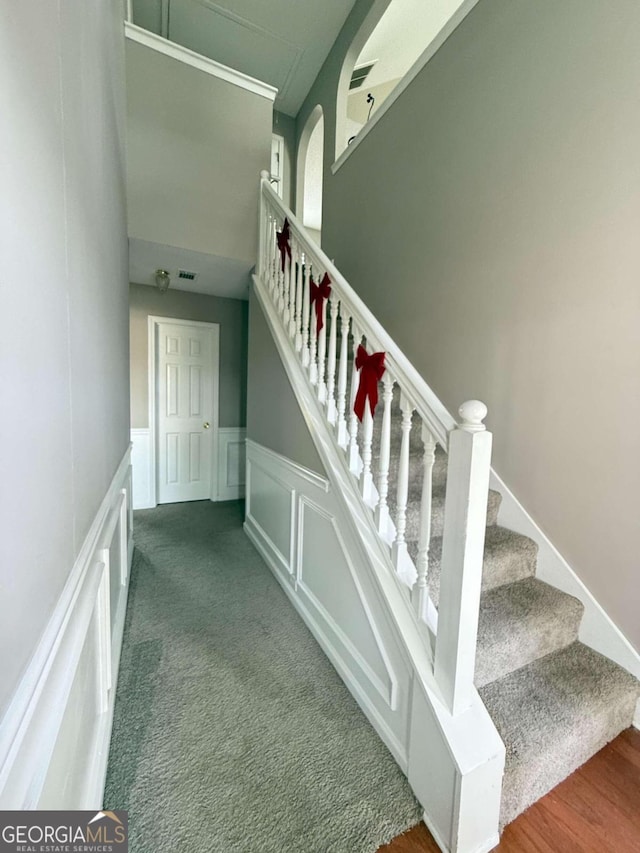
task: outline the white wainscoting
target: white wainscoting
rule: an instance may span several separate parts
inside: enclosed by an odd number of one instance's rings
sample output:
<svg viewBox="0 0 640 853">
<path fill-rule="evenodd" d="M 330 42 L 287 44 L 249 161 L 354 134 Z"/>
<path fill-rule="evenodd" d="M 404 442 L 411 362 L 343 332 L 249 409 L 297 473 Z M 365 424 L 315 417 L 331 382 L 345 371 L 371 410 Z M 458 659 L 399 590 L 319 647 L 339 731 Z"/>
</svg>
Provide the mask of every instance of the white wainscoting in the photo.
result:
<svg viewBox="0 0 640 853">
<path fill-rule="evenodd" d="M 245 462 L 246 458 L 245 447 L 246 429 L 238 427 L 220 427 L 218 431 L 218 454 L 217 477 L 218 486 L 217 497 L 218 501 L 234 500 L 245 496 Z"/>
<path fill-rule="evenodd" d="M 123 634 L 132 552 L 131 449 L 127 449 L 74 565 L 48 625 L 0 726 L 0 809 L 99 809 L 102 805 L 118 669 Z"/>
<path fill-rule="evenodd" d="M 245 496 L 245 443 L 246 429 L 239 427 L 218 428 L 218 449 L 214 475 L 215 495 L 218 501 L 235 500 Z M 155 479 L 153 475 L 153 450 L 149 428 L 136 428 L 131 430 L 133 481 L 133 509 L 144 509 L 156 507 L 155 492 Z"/>
<path fill-rule="evenodd" d="M 411 704 L 411 685 L 413 673 L 399 637 L 349 527 L 340 523 L 340 511 L 328 481 L 315 473 L 247 439 L 247 496 L 245 530 L 362 708 L 403 769 L 407 770 Z"/>
<path fill-rule="evenodd" d="M 155 496 L 153 493 L 155 486 L 152 467 L 153 463 L 150 428 L 136 428 L 131 430 L 131 440 L 132 446 L 131 461 L 133 472 L 133 509 L 152 508 L 156 506 Z"/>
</svg>

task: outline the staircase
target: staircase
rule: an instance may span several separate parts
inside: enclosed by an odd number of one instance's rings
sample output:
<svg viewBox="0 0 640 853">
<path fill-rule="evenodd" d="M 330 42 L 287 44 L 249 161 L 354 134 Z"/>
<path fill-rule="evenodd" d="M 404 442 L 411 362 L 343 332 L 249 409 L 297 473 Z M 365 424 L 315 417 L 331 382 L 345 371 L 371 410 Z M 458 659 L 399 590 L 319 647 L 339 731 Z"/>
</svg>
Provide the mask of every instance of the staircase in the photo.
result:
<svg viewBox="0 0 640 853">
<path fill-rule="evenodd" d="M 474 682 L 507 748 L 500 817 L 501 828 L 543 796 L 632 723 L 638 692 L 638 682 L 624 669 L 577 641 L 583 607 L 579 600 L 535 578 L 537 546 L 531 539 L 497 525 L 501 496 L 497 491 L 489 490 Z M 436 609 L 439 602 L 447 465 L 447 456 L 438 448 L 433 465 L 433 494 L 429 556 L 429 594 Z M 417 563 L 423 464 L 423 451 L 416 438 L 410 443 L 406 537 L 410 556 Z M 402 440 L 402 414 L 398 397 L 391 402 L 391 455 L 399 454 Z M 391 515 L 397 512 L 397 468 L 392 468 L 389 482 Z M 380 447 L 383 415 L 379 410 L 374 418 L 373 445 Z M 379 451 L 374 454 L 374 469 L 379 466 Z"/>
<path fill-rule="evenodd" d="M 454 757 L 489 735 L 469 709 L 482 702 L 505 746 L 504 764 L 479 757 L 455 762 L 459 777 L 450 819 L 458 830 L 434 833 L 443 851 L 488 851 L 498 838 L 480 827 L 480 811 L 492 812 L 491 787 L 501 786 L 495 834 L 633 722 L 639 691 L 638 681 L 627 670 L 578 641 L 584 603 L 536 578 L 538 546 L 531 538 L 498 525 L 502 495 L 489 487 L 491 437 L 482 424 L 487 409 L 476 400 L 461 405 L 461 423 L 457 424 L 328 259 L 306 236 L 304 230 L 282 205 L 263 174 L 261 186 L 260 254 L 254 283 L 301 406 L 314 413 L 312 433 L 332 481 L 358 520 L 353 523 L 363 541 L 377 548 L 389 576 L 409 606 L 396 620 L 399 630 L 420 638 L 430 664 L 427 676 L 416 663 L 415 683 L 422 686 L 427 705 L 413 708 L 413 714 L 440 714 L 440 726 Z M 363 345 L 368 353 L 385 352 L 385 371 L 377 385 L 379 401 L 373 417 L 367 402 L 361 424 L 353 411 L 362 376 L 358 366 L 358 350 Z M 433 831 L 431 788 L 412 776 L 410 759 L 409 779 L 425 810 L 425 820 Z M 467 800 L 463 796 L 466 774 L 474 774 L 485 760 L 487 770 Z M 331 283 L 331 296 L 314 300 L 314 290 L 327 272 Z M 420 763 L 429 762 L 438 744 L 421 743 Z M 434 737 L 412 720 L 411 740 Z M 289 221 L 288 249 L 281 258 L 285 217 Z M 415 648 L 415 639 L 407 639 L 407 649 Z"/>
</svg>

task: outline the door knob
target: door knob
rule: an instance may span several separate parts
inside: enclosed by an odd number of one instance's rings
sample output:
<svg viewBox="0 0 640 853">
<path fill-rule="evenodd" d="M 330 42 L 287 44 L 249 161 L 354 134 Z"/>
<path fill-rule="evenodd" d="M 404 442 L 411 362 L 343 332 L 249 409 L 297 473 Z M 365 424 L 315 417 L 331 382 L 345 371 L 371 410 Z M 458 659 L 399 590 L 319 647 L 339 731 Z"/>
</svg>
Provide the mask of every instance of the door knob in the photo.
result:
<svg viewBox="0 0 640 853">
<path fill-rule="evenodd" d="M 205 422 L 203 425 L 204 429 L 208 429 L 210 428 L 210 424 L 209 422 Z"/>
</svg>

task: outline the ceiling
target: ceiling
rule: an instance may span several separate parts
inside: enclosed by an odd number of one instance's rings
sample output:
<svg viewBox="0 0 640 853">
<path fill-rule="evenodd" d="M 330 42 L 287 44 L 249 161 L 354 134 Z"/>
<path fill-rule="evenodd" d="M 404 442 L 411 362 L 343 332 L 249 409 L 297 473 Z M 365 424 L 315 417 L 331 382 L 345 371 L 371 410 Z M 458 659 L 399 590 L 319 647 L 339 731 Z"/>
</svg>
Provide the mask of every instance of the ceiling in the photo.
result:
<svg viewBox="0 0 640 853">
<path fill-rule="evenodd" d="M 132 283 L 155 286 L 155 273 L 157 269 L 165 269 L 171 274 L 170 289 L 179 290 L 238 299 L 248 299 L 249 291 L 249 278 L 252 267 L 245 262 L 156 243 L 135 238 L 129 238 L 129 276 Z M 192 281 L 178 279 L 178 269 L 197 273 L 197 278 Z"/>
<path fill-rule="evenodd" d="M 268 83 L 279 89 L 274 108 L 293 117 L 297 114 L 337 36 L 356 0 L 218 0 L 133 0 L 133 23 L 223 64 Z"/>
</svg>

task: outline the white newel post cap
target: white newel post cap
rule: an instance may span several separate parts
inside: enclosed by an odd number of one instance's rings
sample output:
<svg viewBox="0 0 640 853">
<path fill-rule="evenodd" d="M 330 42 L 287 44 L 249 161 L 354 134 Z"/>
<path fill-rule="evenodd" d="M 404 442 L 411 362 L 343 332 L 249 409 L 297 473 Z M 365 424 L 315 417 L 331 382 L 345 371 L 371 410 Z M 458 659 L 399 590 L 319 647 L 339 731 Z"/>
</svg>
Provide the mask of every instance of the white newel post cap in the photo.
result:
<svg viewBox="0 0 640 853">
<path fill-rule="evenodd" d="M 270 175 L 269 171 L 265 170 L 261 170 L 260 175 L 261 179 L 267 181 L 271 180 L 270 179 Z"/>
<path fill-rule="evenodd" d="M 458 411 L 462 421 L 459 425 L 459 429 L 469 432 L 477 432 L 486 430 L 486 426 L 482 422 L 487 415 L 488 411 L 487 406 L 482 402 L 478 400 L 471 400 L 462 404 Z"/>
</svg>

